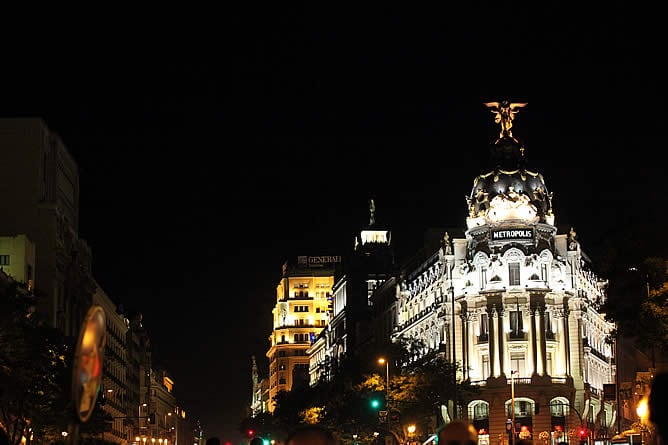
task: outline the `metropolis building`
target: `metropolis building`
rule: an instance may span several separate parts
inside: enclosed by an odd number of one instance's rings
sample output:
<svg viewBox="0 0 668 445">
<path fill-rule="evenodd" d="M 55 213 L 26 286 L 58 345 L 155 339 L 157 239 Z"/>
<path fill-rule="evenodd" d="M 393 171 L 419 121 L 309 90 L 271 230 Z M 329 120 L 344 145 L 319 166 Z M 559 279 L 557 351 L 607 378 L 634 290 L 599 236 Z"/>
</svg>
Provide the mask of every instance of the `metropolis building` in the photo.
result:
<svg viewBox="0 0 668 445">
<path fill-rule="evenodd" d="M 615 328 L 599 310 L 606 297 L 606 282 L 595 275 L 572 227 L 567 235 L 557 232 L 552 196 L 541 173 L 525 168 L 525 147 L 511 134 L 512 120 L 522 104 L 492 103 L 502 130 L 500 136 L 491 146 L 492 169 L 476 177 L 466 203 L 468 207 L 464 237 L 452 239 L 445 233 L 440 247 L 412 270 L 403 271 L 397 299 L 391 307 L 397 317 L 392 339 L 421 339 L 424 347 L 414 353 L 417 358 L 439 352 L 460 365 L 458 380 L 470 382 L 481 390 L 472 398 L 464 399 L 457 412 L 441 406 L 444 421 L 451 417 L 467 419 L 477 427 L 481 443 L 505 441 L 513 419 L 519 438 L 544 439 L 553 442 L 572 441 L 575 429 L 585 423 L 592 438 L 613 437 L 615 420 L 615 402 L 604 398 L 604 385 L 615 383 L 614 347 L 605 340 Z"/>
</svg>

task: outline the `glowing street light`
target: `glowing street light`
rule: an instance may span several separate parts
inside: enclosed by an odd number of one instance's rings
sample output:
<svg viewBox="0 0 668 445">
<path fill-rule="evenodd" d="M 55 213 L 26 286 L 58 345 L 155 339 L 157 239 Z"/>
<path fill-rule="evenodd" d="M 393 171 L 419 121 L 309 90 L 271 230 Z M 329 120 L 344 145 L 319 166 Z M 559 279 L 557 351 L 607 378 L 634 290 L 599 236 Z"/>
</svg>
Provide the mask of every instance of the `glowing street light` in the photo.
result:
<svg viewBox="0 0 668 445">
<path fill-rule="evenodd" d="M 382 365 L 383 364 L 387 365 L 386 366 L 386 383 L 385 387 L 386 391 L 386 400 L 390 399 L 389 398 L 389 361 L 382 357 L 378 359 L 378 363 Z"/>
<path fill-rule="evenodd" d="M 641 441 L 641 445 L 644 445 L 645 441 L 644 436 L 645 427 L 645 423 L 648 413 L 648 401 L 646 397 L 643 397 L 638 403 L 636 408 L 636 412 L 639 418 L 640 422 Z"/>
</svg>

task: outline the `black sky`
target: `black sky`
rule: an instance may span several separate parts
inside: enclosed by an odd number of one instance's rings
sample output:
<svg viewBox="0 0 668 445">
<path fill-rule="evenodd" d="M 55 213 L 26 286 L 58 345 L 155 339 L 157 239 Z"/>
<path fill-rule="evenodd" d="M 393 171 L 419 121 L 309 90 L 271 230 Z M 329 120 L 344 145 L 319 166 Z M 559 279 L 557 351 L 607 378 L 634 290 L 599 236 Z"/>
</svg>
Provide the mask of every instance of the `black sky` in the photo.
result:
<svg viewBox="0 0 668 445">
<path fill-rule="evenodd" d="M 65 43 L 53 43 L 46 34 L 36 45 L 12 41 L 15 51 L 5 58 L 2 116 L 41 116 L 59 133 L 81 168 L 80 234 L 93 248 L 93 275 L 115 302 L 142 313 L 153 342 L 154 360 L 173 372 L 177 397 L 193 417 L 201 419 L 207 435 L 233 441 L 243 408 L 251 400 L 250 357 L 255 354 L 266 376 L 266 358 L 276 286 L 283 261 L 298 254 L 339 253 L 349 248 L 356 230 L 368 222 L 367 198 L 375 197 L 378 220 L 392 228 L 396 248 L 404 255 L 419 249 L 424 231 L 431 227 L 465 227 L 466 203 L 474 178 L 488 166 L 488 145 L 499 132 L 483 102 L 504 99 L 530 102 L 515 122 L 514 133 L 526 143 L 530 169 L 542 173 L 551 192 L 558 225 L 575 227 L 583 247 L 594 260 L 609 253 L 608 245 L 622 245 L 636 256 L 665 254 L 665 166 L 660 155 L 665 147 L 664 79 L 648 57 L 648 45 L 625 25 L 627 18 L 615 4 L 593 12 L 545 4 L 538 11 L 507 10 L 502 5 L 453 10 L 390 6 L 277 10 L 251 5 L 215 15 L 216 27 L 198 24 L 138 34 L 83 35 Z"/>
</svg>

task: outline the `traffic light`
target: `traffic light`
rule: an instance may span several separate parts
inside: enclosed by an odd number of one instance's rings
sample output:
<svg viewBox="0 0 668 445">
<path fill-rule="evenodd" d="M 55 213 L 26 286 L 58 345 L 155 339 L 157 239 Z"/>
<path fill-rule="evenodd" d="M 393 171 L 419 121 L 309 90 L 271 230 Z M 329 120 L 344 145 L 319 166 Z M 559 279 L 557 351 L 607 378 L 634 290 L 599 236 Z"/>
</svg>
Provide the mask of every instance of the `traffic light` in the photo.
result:
<svg viewBox="0 0 668 445">
<path fill-rule="evenodd" d="M 580 444 L 583 445 L 587 443 L 587 440 L 588 432 L 586 428 L 581 426 L 578 430 L 578 435 L 580 440 Z"/>
<path fill-rule="evenodd" d="M 252 438 L 253 438 L 255 433 L 253 429 L 249 429 L 248 431 L 247 429 L 247 437 Z"/>
<path fill-rule="evenodd" d="M 380 410 L 384 408 L 385 406 L 385 394 L 386 393 L 377 391 L 372 393 L 369 399 L 369 405 L 372 410 Z"/>
<path fill-rule="evenodd" d="M 155 421 L 156 417 L 155 413 L 149 413 L 148 420 L 147 422 L 150 424 L 155 424 Z"/>
</svg>

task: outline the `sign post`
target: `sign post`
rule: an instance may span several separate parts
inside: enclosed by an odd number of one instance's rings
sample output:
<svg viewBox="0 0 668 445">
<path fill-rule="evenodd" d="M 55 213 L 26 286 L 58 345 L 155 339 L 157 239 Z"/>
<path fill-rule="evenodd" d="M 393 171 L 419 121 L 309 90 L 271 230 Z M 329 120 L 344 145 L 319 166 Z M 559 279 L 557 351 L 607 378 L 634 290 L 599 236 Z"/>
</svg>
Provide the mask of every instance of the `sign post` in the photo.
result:
<svg viewBox="0 0 668 445">
<path fill-rule="evenodd" d="M 76 415 L 71 429 L 70 440 L 73 444 L 78 443 L 78 432 L 80 423 L 86 423 L 90 418 L 95 406 L 102 382 L 104 349 L 106 342 L 106 315 L 103 308 L 98 305 L 93 305 L 89 309 L 80 329 L 74 357 L 72 380 L 72 396 Z"/>
</svg>

